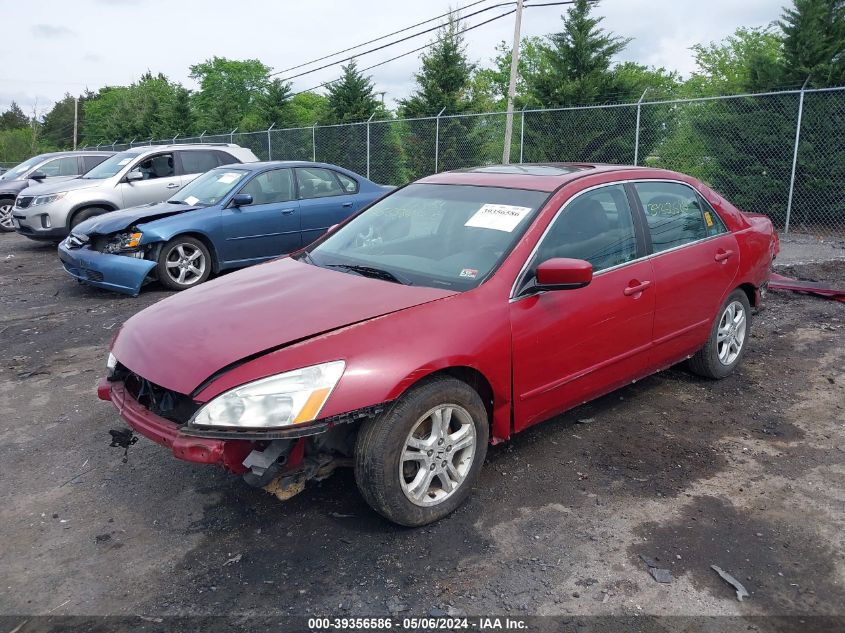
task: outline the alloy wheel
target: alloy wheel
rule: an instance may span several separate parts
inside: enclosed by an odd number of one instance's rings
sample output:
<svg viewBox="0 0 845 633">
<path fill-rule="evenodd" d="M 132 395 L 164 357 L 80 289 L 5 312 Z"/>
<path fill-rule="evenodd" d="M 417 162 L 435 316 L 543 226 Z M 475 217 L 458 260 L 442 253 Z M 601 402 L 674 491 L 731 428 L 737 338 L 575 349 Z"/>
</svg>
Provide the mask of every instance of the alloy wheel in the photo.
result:
<svg viewBox="0 0 845 633">
<path fill-rule="evenodd" d="M 12 212 L 13 206 L 11 203 L 0 203 L 0 227 L 5 229 L 10 230 L 14 228 L 12 216 Z"/>
<path fill-rule="evenodd" d="M 472 466 L 475 455 L 477 438 L 474 422 L 467 409 L 453 404 L 442 404 L 428 411 L 415 423 L 404 444 L 399 463 L 399 474 L 402 491 L 411 502 L 420 506 L 430 506 L 439 504 L 454 494 L 464 482 Z"/>
<path fill-rule="evenodd" d="M 166 270 L 169 277 L 178 284 L 186 286 L 194 284 L 202 278 L 207 265 L 205 256 L 200 249 L 193 244 L 177 244 L 168 254 L 165 263 Z"/>
<path fill-rule="evenodd" d="M 718 358 L 723 365 L 730 365 L 735 362 L 741 351 L 746 337 L 747 323 L 747 317 L 745 307 L 738 301 L 733 301 L 727 306 L 722 314 L 717 331 L 717 346 Z"/>
</svg>

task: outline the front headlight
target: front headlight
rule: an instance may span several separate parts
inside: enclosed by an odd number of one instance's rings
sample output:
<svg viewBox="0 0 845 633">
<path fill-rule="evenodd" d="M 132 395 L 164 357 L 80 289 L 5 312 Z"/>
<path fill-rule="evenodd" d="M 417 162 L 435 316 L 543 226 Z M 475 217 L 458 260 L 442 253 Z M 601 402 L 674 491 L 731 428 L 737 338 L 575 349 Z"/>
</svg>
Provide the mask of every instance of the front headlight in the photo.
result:
<svg viewBox="0 0 845 633">
<path fill-rule="evenodd" d="M 117 364 L 117 360 L 113 353 L 109 353 L 108 355 L 107 362 L 106 366 L 109 371 L 114 371 L 114 368 L 115 370 Z"/>
<path fill-rule="evenodd" d="M 111 237 L 104 250 L 109 253 L 117 253 L 122 251 L 134 249 L 138 247 L 143 236 L 144 235 L 140 232 L 135 231 L 116 234 Z"/>
<path fill-rule="evenodd" d="M 32 200 L 31 206 L 38 206 L 43 205 L 50 204 L 59 200 L 63 199 L 67 194 L 67 192 L 61 192 L 52 194 L 37 196 Z"/>
<path fill-rule="evenodd" d="M 345 361 L 334 361 L 303 368 L 251 382 L 223 393 L 200 408 L 188 424 L 197 426 L 266 429 L 286 427 L 312 421 L 317 417 L 343 373 L 345 368 Z"/>
</svg>

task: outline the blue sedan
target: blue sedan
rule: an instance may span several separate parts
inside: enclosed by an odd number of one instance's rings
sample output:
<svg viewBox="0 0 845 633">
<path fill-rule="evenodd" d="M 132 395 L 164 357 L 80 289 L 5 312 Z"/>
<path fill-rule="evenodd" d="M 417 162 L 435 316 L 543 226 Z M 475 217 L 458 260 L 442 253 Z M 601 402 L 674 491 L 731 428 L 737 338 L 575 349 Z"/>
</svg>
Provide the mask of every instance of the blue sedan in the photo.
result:
<svg viewBox="0 0 845 633">
<path fill-rule="evenodd" d="M 59 245 L 59 256 L 66 271 L 80 281 L 97 287 L 137 296 L 145 283 L 157 279 L 169 289 L 181 290 L 201 284 L 213 273 L 254 264 L 295 251 L 315 240 L 328 229 L 389 192 L 394 187 L 378 185 L 357 174 L 333 165 L 307 162 L 276 161 L 222 166 L 201 175 L 165 202 L 130 208 L 97 216 L 77 225 L 69 237 Z"/>
</svg>

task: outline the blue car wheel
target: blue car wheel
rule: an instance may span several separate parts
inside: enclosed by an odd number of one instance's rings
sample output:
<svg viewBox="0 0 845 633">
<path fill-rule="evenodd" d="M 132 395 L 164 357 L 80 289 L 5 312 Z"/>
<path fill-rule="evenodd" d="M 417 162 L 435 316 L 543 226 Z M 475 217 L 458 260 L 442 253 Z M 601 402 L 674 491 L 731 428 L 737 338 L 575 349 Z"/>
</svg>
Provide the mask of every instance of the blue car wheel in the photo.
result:
<svg viewBox="0 0 845 633">
<path fill-rule="evenodd" d="M 159 279 L 163 285 L 173 290 L 183 290 L 198 285 L 203 282 L 209 277 L 211 270 L 211 258 L 207 247 L 200 241 L 192 237 L 180 236 L 168 241 L 161 250 L 158 258 L 157 271 Z"/>
</svg>

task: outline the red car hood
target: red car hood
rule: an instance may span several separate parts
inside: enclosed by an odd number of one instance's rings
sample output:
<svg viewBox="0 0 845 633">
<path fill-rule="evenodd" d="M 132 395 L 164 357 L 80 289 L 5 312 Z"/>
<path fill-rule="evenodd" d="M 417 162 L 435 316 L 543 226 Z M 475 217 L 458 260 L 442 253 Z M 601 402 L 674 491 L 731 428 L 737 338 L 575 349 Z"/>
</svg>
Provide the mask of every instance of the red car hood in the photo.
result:
<svg viewBox="0 0 845 633">
<path fill-rule="evenodd" d="M 448 290 L 403 285 L 322 268 L 285 258 L 243 270 L 166 299 L 138 313 L 126 322 L 115 339 L 112 351 L 121 364 L 155 384 L 183 394 L 190 394 L 205 380 L 223 368 L 251 356 L 342 327 L 455 294 Z"/>
</svg>

